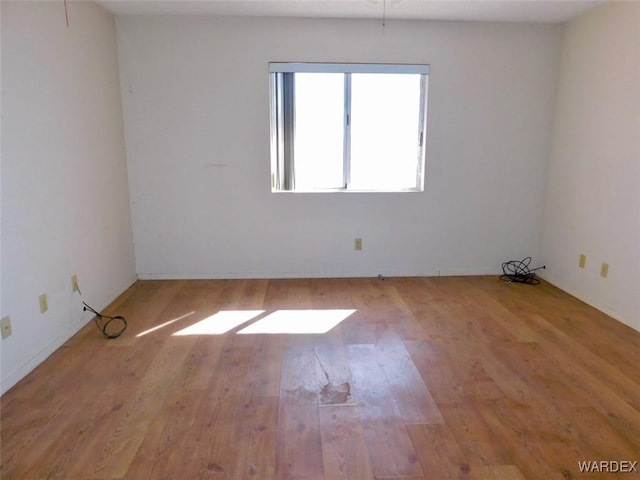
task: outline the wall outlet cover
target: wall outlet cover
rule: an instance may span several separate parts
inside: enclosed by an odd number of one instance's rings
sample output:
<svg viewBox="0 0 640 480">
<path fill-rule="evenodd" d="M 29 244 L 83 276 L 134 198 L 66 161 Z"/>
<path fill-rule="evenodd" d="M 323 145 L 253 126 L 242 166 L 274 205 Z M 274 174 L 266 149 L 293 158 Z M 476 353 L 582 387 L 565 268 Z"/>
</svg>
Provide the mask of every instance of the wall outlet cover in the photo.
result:
<svg viewBox="0 0 640 480">
<path fill-rule="evenodd" d="M 41 313 L 45 313 L 48 309 L 48 304 L 47 295 L 45 294 L 41 294 L 39 297 L 40 309 Z"/>
<path fill-rule="evenodd" d="M 584 254 L 580 254 L 579 259 L 579 267 L 581 268 L 585 268 L 586 264 L 586 255 Z"/>
<path fill-rule="evenodd" d="M 12 330 L 11 321 L 9 316 L 8 316 L 1 318 L 0 323 L 1 336 L 3 340 L 4 339 L 8 337 L 12 334 Z"/>
</svg>

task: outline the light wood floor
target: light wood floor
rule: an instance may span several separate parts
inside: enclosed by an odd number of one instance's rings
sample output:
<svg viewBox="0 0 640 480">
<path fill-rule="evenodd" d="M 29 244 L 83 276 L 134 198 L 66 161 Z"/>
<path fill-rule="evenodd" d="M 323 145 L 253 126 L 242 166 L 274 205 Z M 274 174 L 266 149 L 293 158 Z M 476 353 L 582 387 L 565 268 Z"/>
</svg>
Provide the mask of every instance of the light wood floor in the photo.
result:
<svg viewBox="0 0 640 480">
<path fill-rule="evenodd" d="M 508 479 L 637 478 L 633 475 L 580 472 L 578 461 L 640 461 L 640 334 L 547 284 L 536 286 L 508 284 L 493 277 L 441 278 L 185 281 L 140 281 L 111 305 L 109 312 L 126 316 L 130 325 L 123 337 L 107 341 L 91 323 L 1 398 L 2 479 L 317 479 Z M 356 310 L 327 333 L 304 333 L 306 328 L 320 328 L 348 313 L 334 310 Z M 295 330 L 299 333 L 260 334 L 274 327 Z"/>
</svg>

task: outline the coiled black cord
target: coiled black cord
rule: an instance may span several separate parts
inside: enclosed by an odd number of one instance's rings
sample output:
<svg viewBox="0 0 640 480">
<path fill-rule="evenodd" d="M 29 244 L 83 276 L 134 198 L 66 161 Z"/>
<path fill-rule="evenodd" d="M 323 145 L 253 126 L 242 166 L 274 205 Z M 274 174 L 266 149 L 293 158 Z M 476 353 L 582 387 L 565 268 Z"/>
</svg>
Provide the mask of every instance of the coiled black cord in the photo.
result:
<svg viewBox="0 0 640 480">
<path fill-rule="evenodd" d="M 106 337 L 111 339 L 116 338 L 123 334 L 127 327 L 126 319 L 122 316 L 109 316 L 101 314 L 83 301 L 84 308 L 82 309 L 85 311 L 92 311 L 95 315 L 94 320 L 96 324 L 99 329 Z M 122 325 L 120 329 L 116 331 L 115 330 L 110 332 L 108 327 L 116 320 L 121 321 Z M 107 319 L 105 323 L 101 325 L 101 321 L 104 319 Z"/>
<path fill-rule="evenodd" d="M 532 285 L 536 285 L 540 283 L 540 281 L 536 276 L 535 271 L 547 268 L 544 265 L 531 270 L 529 266 L 531 262 L 531 257 L 527 257 L 520 261 L 507 261 L 502 264 L 503 275 L 499 278 L 510 282 L 521 283 Z"/>
</svg>

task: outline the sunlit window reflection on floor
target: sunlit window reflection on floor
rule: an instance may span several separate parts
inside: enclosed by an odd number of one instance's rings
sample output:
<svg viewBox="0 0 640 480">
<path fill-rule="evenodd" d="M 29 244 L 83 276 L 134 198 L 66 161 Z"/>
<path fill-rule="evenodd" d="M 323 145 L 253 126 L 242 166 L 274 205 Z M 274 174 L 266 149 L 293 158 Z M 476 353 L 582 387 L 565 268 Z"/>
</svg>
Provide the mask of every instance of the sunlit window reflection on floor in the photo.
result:
<svg viewBox="0 0 640 480">
<path fill-rule="evenodd" d="M 173 319 L 151 328 L 136 335 L 136 337 L 141 337 L 166 327 L 170 325 L 186 318 L 194 314 L 195 310 L 188 313 Z"/>
<path fill-rule="evenodd" d="M 223 334 L 256 317 L 264 313 L 264 310 L 232 310 L 228 311 L 220 311 L 215 314 L 208 317 L 173 334 L 175 336 L 198 335 L 218 335 Z"/>
<path fill-rule="evenodd" d="M 244 328 L 237 333 L 241 334 L 322 334 L 329 331 L 356 311 L 355 309 L 323 310 L 309 309 L 311 310 L 278 310 L 260 319 Z"/>
</svg>

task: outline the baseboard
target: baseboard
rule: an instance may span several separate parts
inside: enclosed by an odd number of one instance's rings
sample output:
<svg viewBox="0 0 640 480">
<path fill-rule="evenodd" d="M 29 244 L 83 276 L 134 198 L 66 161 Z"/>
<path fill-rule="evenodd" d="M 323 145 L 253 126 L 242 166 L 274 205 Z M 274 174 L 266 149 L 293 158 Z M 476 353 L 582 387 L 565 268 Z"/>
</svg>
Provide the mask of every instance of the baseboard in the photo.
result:
<svg viewBox="0 0 640 480">
<path fill-rule="evenodd" d="M 2 395 L 15 385 L 63 345 L 72 337 L 77 333 L 88 323 L 92 320 L 93 316 L 90 312 L 84 312 L 78 319 L 74 321 L 48 344 L 46 347 L 35 355 L 24 364 L 0 380 L 0 395 Z M 132 277 L 124 282 L 128 285 L 123 289 L 116 293 L 112 292 L 106 297 L 111 299 L 106 302 L 99 310 L 105 307 L 116 298 L 136 281 L 138 277 Z"/>
<path fill-rule="evenodd" d="M 233 272 L 211 273 L 138 273 L 138 280 L 213 280 L 236 279 L 288 279 L 311 278 L 375 278 L 380 275 L 384 277 L 427 277 L 450 276 L 473 276 L 496 275 L 500 274 L 493 268 L 488 268 L 471 271 L 460 268 L 452 268 L 454 269 L 413 272 L 387 272 L 383 271 L 377 272 L 287 272 Z"/>
<path fill-rule="evenodd" d="M 583 302 L 631 328 L 636 331 L 640 331 L 640 329 L 635 326 L 633 320 L 629 317 L 616 310 L 612 307 L 593 300 L 587 296 L 576 290 L 571 288 L 566 288 L 562 286 L 551 276 L 543 275 L 539 275 L 543 280 Z"/>
<path fill-rule="evenodd" d="M 92 318 L 90 314 L 84 313 L 81 317 L 66 329 L 59 335 L 54 338 L 52 342 L 28 361 L 16 370 L 12 372 L 6 377 L 2 379 L 0 390 L 0 395 L 2 395 L 11 388 L 32 371 L 45 360 L 63 345 L 74 335 L 84 327 Z"/>
</svg>

